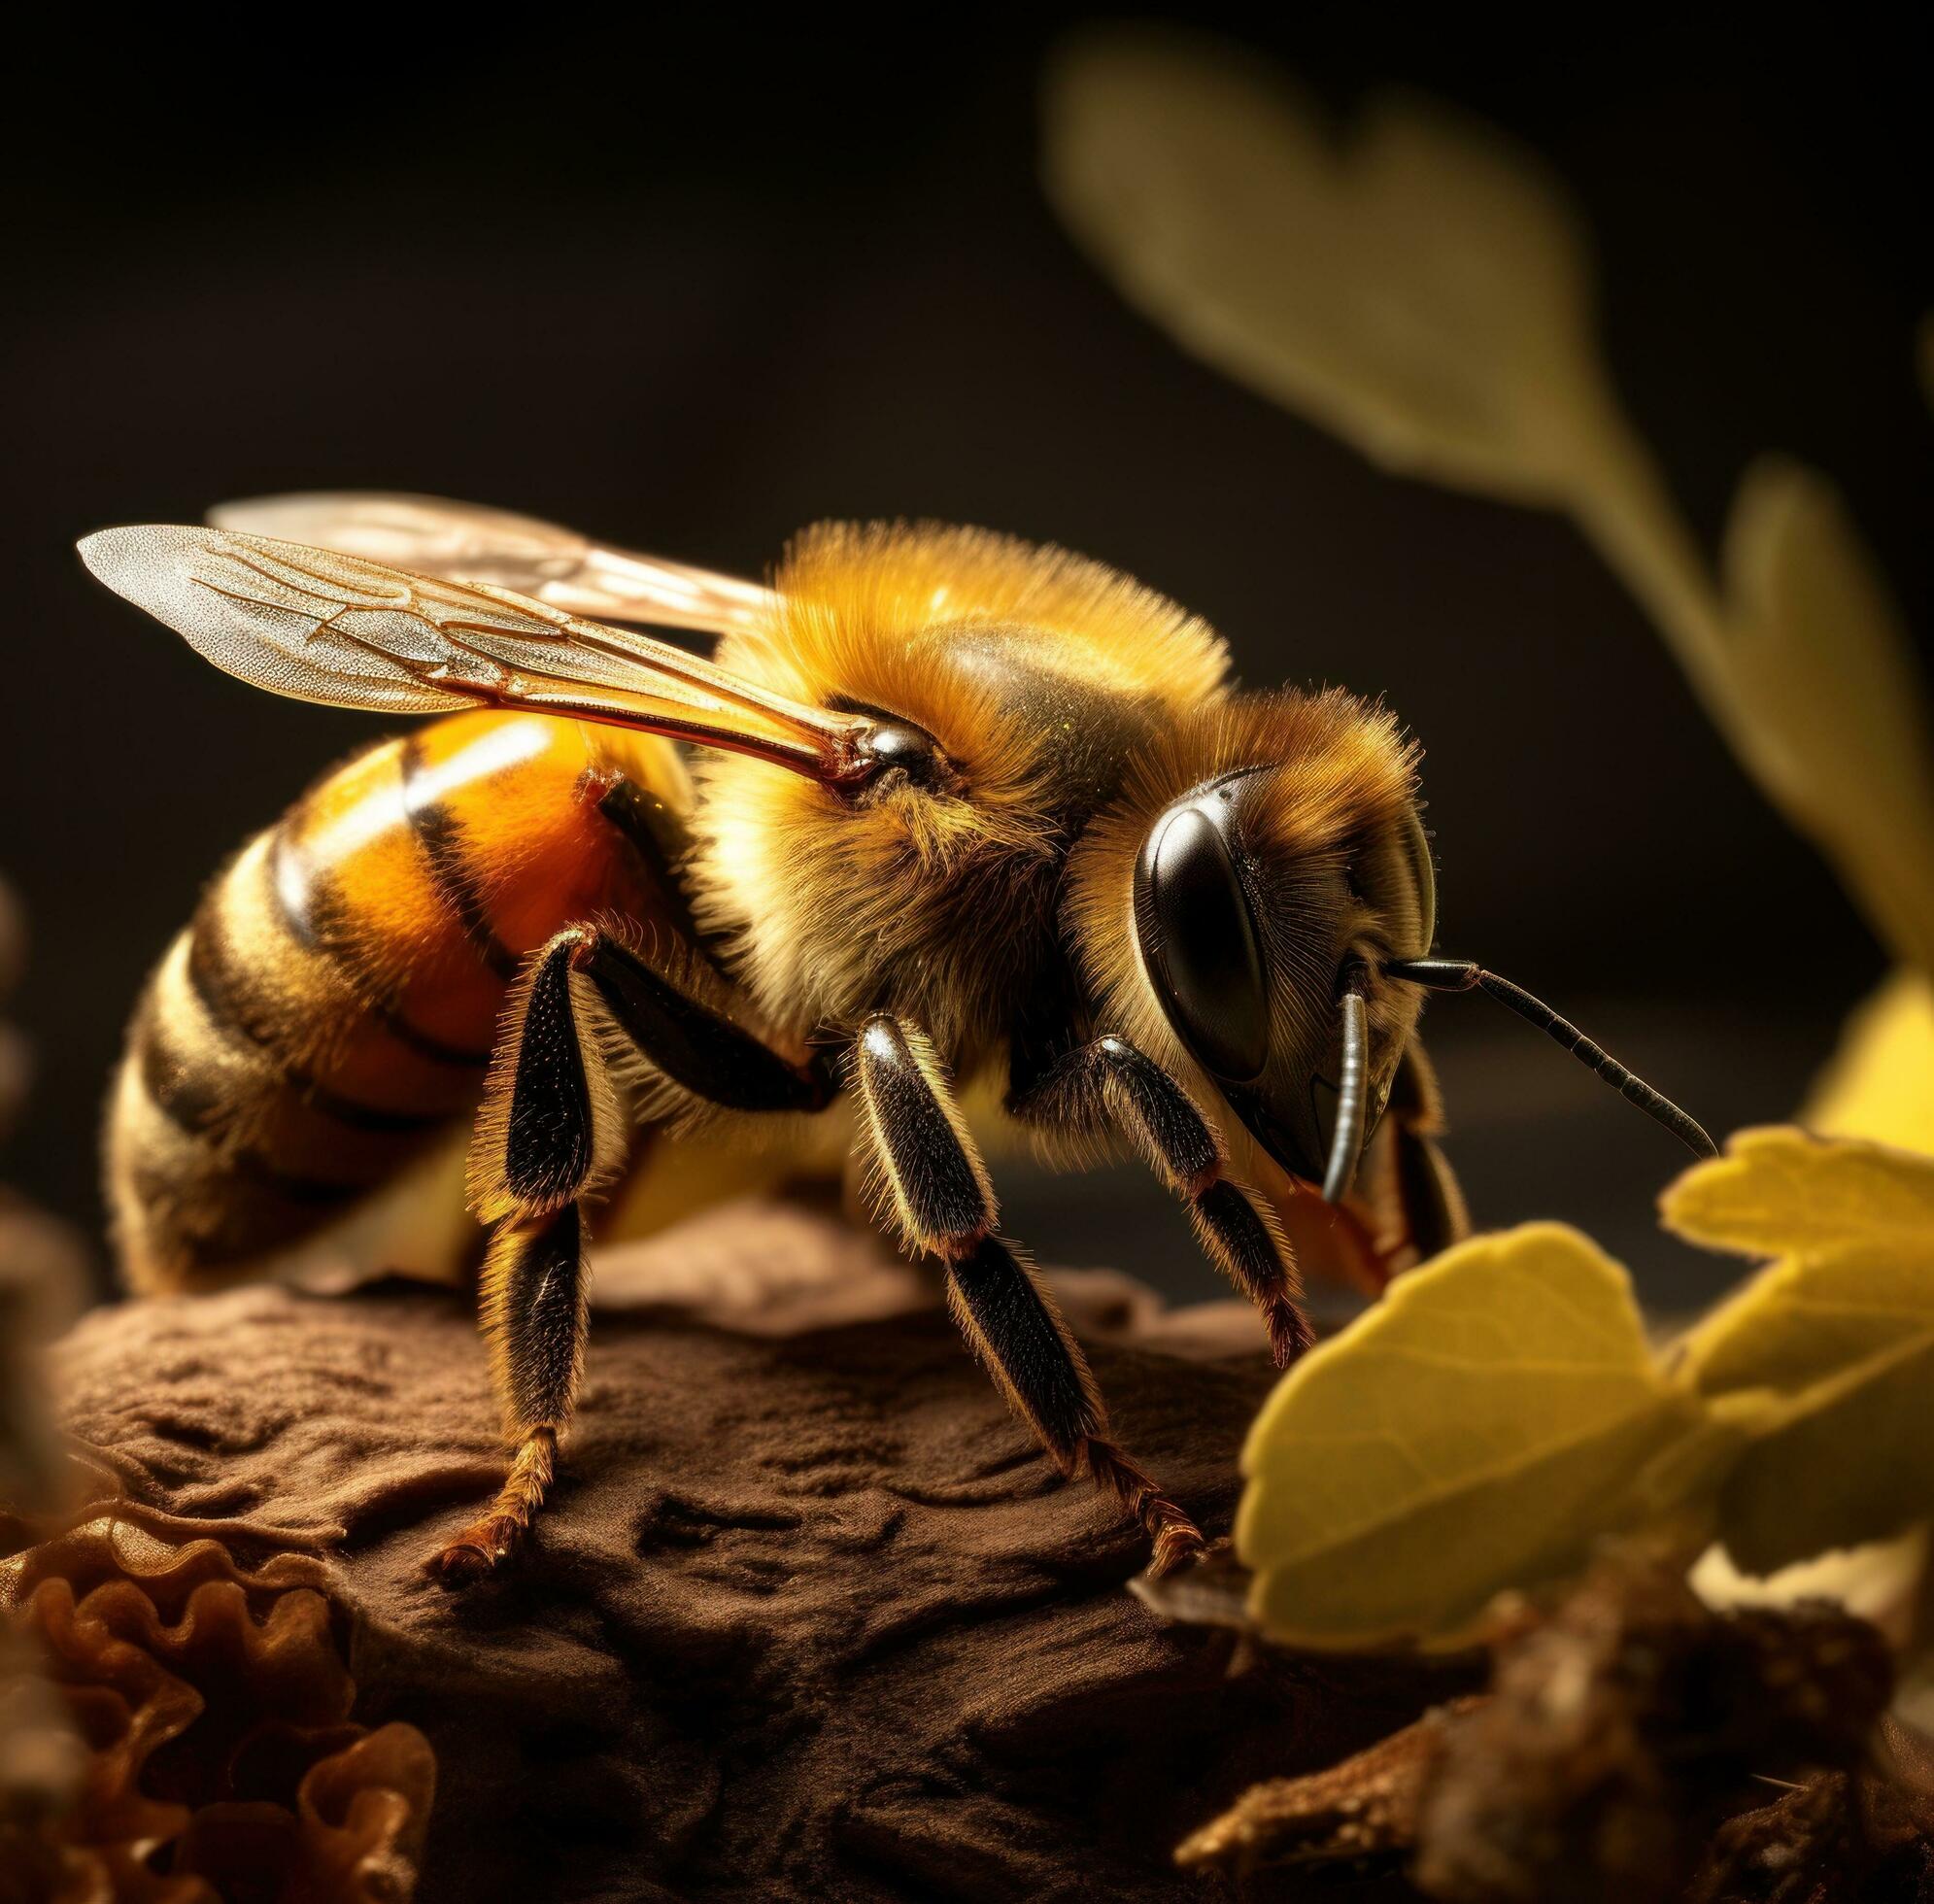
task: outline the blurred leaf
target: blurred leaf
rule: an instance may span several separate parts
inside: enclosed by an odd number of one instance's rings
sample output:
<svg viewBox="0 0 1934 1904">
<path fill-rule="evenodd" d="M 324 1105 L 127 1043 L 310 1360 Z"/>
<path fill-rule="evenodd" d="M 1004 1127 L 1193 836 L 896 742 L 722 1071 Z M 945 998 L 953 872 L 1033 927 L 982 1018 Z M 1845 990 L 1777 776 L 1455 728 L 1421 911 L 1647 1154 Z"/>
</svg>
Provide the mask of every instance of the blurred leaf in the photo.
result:
<svg viewBox="0 0 1934 1904">
<path fill-rule="evenodd" d="M 1798 1122 L 1822 1136 L 1850 1137 L 1934 1155 L 1934 984 L 1915 969 L 1897 969 L 1850 1017 L 1836 1054 L 1818 1081 Z"/>
<path fill-rule="evenodd" d="M 1394 1283 L 1384 1301 L 1284 1377 L 1251 1430 L 1236 1544 L 1252 1576 L 1250 1615 L 1276 1639 L 1311 1647 L 1460 1640 L 1498 1591 L 1535 1587 L 1576 1570 L 1601 1536 L 1634 1530 L 1689 1552 L 1715 1532 L 1736 1567 L 1762 1576 L 1836 1548 L 1893 1539 L 1934 1515 L 1934 1158 L 1783 1128 L 1736 1135 L 1725 1156 L 1691 1169 L 1662 1200 L 1668 1227 L 1708 1247 L 1777 1259 L 1659 1361 L 1649 1349 L 1623 1272 L 1573 1230 L 1539 1224 L 1462 1244 Z"/>
<path fill-rule="evenodd" d="M 1045 188 L 1071 231 L 1127 295 L 1195 355 L 1333 431 L 1386 467 L 1510 499 L 1565 507 L 1655 622 L 1726 741 L 1786 818 L 1824 852 L 1880 935 L 1900 957 L 1934 971 L 1934 777 L 1920 690 L 1893 603 L 1829 484 L 1787 460 L 1769 459 L 1747 473 L 1726 540 L 1724 595 L 1614 395 L 1594 332 L 1590 254 L 1565 193 L 1534 158 L 1486 126 L 1410 97 L 1374 99 L 1346 139 L 1335 138 L 1312 104 L 1243 50 L 1211 39 L 1105 27 L 1070 39 L 1046 77 Z"/>
<path fill-rule="evenodd" d="M 1284 404 L 1312 416 L 1385 466 L 1520 499 L 1547 499 L 1567 488 L 1579 456 L 1599 433 L 1610 402 L 1590 330 L 1589 259 L 1567 200 L 1533 158 L 1488 128 L 1413 98 L 1377 99 L 1345 144 L 1337 142 L 1309 102 L 1238 50 L 1206 38 L 1108 27 L 1078 35 L 1064 48 L 1046 79 L 1044 173 L 1048 193 L 1070 229 L 1128 296 L 1197 355 Z"/>
<path fill-rule="evenodd" d="M 1751 1256 L 1791 1257 L 1823 1264 L 1847 1261 L 1873 1266 L 1879 1275 L 1898 1273 L 1910 1288 L 1918 1286 L 1920 1257 L 1934 1258 L 1934 1161 L 1859 1141 L 1821 1139 L 1789 1126 L 1737 1132 L 1728 1141 L 1726 1155 L 1692 1166 L 1664 1193 L 1660 1207 L 1668 1229 L 1705 1247 Z M 1681 1363 L 1709 1392 L 1769 1380 L 1764 1358 L 1756 1353 L 1736 1367 L 1733 1359 L 1743 1344 L 1732 1311 L 1757 1302 L 1770 1278 L 1762 1275 L 1706 1319 L 1681 1343 Z"/>
<path fill-rule="evenodd" d="M 1759 1575 L 1832 1548 L 1891 1537 L 1934 1512 L 1934 1159 L 1783 1128 L 1735 1136 L 1724 1157 L 1694 1167 L 1668 1191 L 1661 1205 L 1668 1227 L 1706 1246 L 1780 1257 L 1687 1337 L 1676 1360 L 1675 1375 L 1709 1400 L 1755 1397 L 1767 1412 L 1723 1488 L 1718 1530 L 1735 1561 Z"/>
<path fill-rule="evenodd" d="M 1897 607 L 1831 483 L 1788 459 L 1768 457 L 1749 469 L 1736 498 L 1724 543 L 1728 670 L 1751 765 L 1789 818 L 1823 849 L 1888 942 L 1928 970 L 1934 970 L 1934 748 L 1930 748 L 1923 689 Z"/>
<path fill-rule="evenodd" d="M 1251 1611 L 1281 1640 L 1307 1645 L 1359 1645 L 1403 1637 L 1455 1640 L 1499 1590 L 1560 1577 L 1581 1563 L 1596 1536 L 1674 1505 L 1634 1482 L 1704 1426 L 1697 1405 L 1668 1382 L 1652 1361 L 1625 1274 L 1583 1237 L 1562 1225 L 1537 1224 L 1461 1244 L 1393 1283 L 1385 1299 L 1337 1338 L 1315 1348 L 1282 1380 L 1253 1426 L 1243 1459 L 1248 1485 L 1236 1530 L 1238 1553 L 1256 1573 Z M 1706 1463 L 1685 1463 L 1687 1484 L 1711 1472 Z"/>
</svg>

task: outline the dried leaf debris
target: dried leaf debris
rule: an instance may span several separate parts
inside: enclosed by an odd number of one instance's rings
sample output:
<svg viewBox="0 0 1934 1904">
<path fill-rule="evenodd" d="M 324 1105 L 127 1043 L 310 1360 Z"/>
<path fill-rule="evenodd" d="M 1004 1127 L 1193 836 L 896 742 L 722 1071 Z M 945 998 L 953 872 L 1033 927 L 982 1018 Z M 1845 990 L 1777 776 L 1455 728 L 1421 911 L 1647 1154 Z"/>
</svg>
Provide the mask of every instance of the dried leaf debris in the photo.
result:
<svg viewBox="0 0 1934 1904">
<path fill-rule="evenodd" d="M 1241 1875 L 1273 1863 L 1405 1865 L 1418 1890 L 1443 1904 L 1662 1903 L 1672 1900 L 1916 1898 L 1931 1869 L 1925 1828 L 1934 1819 L 1934 1787 L 1924 1770 L 1929 1746 L 1884 1717 L 1895 1677 L 1890 1649 L 1873 1627 L 1829 1606 L 1716 1614 L 1703 1605 L 1676 1571 L 1636 1548 L 1602 1561 L 1578 1587 L 1547 1610 L 1517 1600 L 1496 1613 L 1489 1692 L 1452 1702 L 1343 1762 L 1306 1777 L 1262 1783 L 1179 1847 L 1178 1862 Z"/>
<path fill-rule="evenodd" d="M 0 1610 L 12 1631 L 36 1643 L 48 1677 L 18 1672 L 0 1683 L 0 1704 L 15 1721 L 9 1753 L 58 1769 L 38 1787 L 20 1779 L 0 1807 L 0 1901 L 30 1904 L 209 1904 L 243 1896 L 298 1904 L 394 1904 L 413 1895 L 435 1785 L 435 1762 L 424 1735 L 405 1723 L 369 1728 L 352 1717 L 356 1689 L 344 1661 L 339 1618 L 316 1562 L 284 1554 L 250 1572 L 214 1540 L 164 1540 L 108 1513 L 0 1564 Z"/>
</svg>

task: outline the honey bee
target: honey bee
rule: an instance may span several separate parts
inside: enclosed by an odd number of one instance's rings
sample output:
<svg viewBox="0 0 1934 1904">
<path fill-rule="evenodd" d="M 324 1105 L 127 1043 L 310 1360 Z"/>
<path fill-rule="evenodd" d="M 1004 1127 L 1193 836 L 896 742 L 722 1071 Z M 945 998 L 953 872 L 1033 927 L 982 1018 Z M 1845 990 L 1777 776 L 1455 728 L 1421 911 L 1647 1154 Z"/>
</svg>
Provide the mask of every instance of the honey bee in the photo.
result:
<svg viewBox="0 0 1934 1904">
<path fill-rule="evenodd" d="M 844 1097 L 866 1195 L 908 1250 L 936 1258 L 967 1343 L 1064 1475 L 1086 1474 L 1143 1528 L 1159 1573 L 1201 1551 L 1199 1528 L 1117 1440 L 1081 1350 L 1027 1260 L 999 1234 L 997 1198 L 956 1092 L 991 1079 L 1004 1115 L 1067 1161 L 1126 1147 L 1184 1204 L 1204 1249 L 1258 1309 L 1278 1367 L 1308 1345 L 1297 1250 L 1393 1269 L 1434 1253 L 1467 1229 L 1417 1025 L 1427 991 L 1481 988 L 1534 1021 L 1701 1154 L 1706 1133 L 1529 995 L 1471 963 L 1434 957 L 1435 883 L 1412 746 L 1389 712 L 1340 692 L 1235 692 L 1220 637 L 1171 600 L 1094 561 L 974 528 L 821 525 L 792 543 L 768 589 L 608 548 L 526 518 L 414 497 L 314 495 L 230 505 L 205 527 L 110 528 L 80 544 L 91 572 L 228 671 L 283 696 L 437 720 L 353 758 L 239 853 L 161 961 L 134 1019 L 110 1115 L 109 1184 L 127 1274 L 139 1289 L 202 1287 L 259 1263 L 365 1202 L 457 1120 L 469 1117 L 468 1204 L 487 1230 L 479 1301 L 511 1457 L 494 1504 L 427 1563 L 449 1584 L 482 1578 L 515 1551 L 550 1483 L 583 1367 L 588 1220 L 640 1131 L 814 1117 Z M 685 628 L 720 638 L 712 661 L 615 623 Z"/>
</svg>

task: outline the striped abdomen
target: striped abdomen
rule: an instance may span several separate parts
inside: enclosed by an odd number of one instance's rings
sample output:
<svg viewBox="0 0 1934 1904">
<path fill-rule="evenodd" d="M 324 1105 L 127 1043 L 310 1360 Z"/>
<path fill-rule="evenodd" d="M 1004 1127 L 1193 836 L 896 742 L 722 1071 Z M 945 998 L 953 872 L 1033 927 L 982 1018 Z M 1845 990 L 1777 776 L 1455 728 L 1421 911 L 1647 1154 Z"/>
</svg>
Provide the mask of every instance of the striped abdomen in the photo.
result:
<svg viewBox="0 0 1934 1904">
<path fill-rule="evenodd" d="M 318 785 L 275 828 L 254 839 L 209 889 L 190 926 L 173 942 L 140 1002 L 110 1111 L 109 1190 L 128 1276 L 140 1288 L 175 1286 L 230 1275 L 346 1214 L 447 1135 L 477 1104 L 506 991 L 521 958 L 569 922 L 604 912 L 683 929 L 687 919 L 668 865 L 678 850 L 687 793 L 682 765 L 665 742 L 544 717 L 460 714 L 364 752 Z"/>
</svg>

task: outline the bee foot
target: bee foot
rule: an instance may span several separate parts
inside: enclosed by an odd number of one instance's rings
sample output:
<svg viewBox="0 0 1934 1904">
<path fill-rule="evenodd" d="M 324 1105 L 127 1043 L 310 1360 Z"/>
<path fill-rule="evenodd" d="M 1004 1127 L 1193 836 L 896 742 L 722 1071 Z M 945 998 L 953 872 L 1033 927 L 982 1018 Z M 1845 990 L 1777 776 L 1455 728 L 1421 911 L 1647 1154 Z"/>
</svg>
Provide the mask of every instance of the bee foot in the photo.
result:
<svg viewBox="0 0 1934 1904">
<path fill-rule="evenodd" d="M 1287 1370 L 1312 1345 L 1314 1335 L 1308 1317 L 1297 1303 L 1285 1296 L 1275 1300 L 1267 1310 L 1266 1319 L 1274 1366 L 1279 1370 Z"/>
<path fill-rule="evenodd" d="M 1147 1573 L 1150 1578 L 1159 1579 L 1201 1561 L 1209 1550 L 1208 1545 L 1192 1519 L 1172 1503 L 1158 1499 L 1147 1504 L 1142 1511 L 1142 1520 L 1152 1539 L 1152 1553 Z"/>
<path fill-rule="evenodd" d="M 430 1556 L 424 1568 L 445 1587 L 454 1589 L 475 1584 L 496 1570 L 512 1554 L 523 1528 L 511 1515 L 492 1515 L 470 1525 L 455 1540 Z"/>
</svg>

